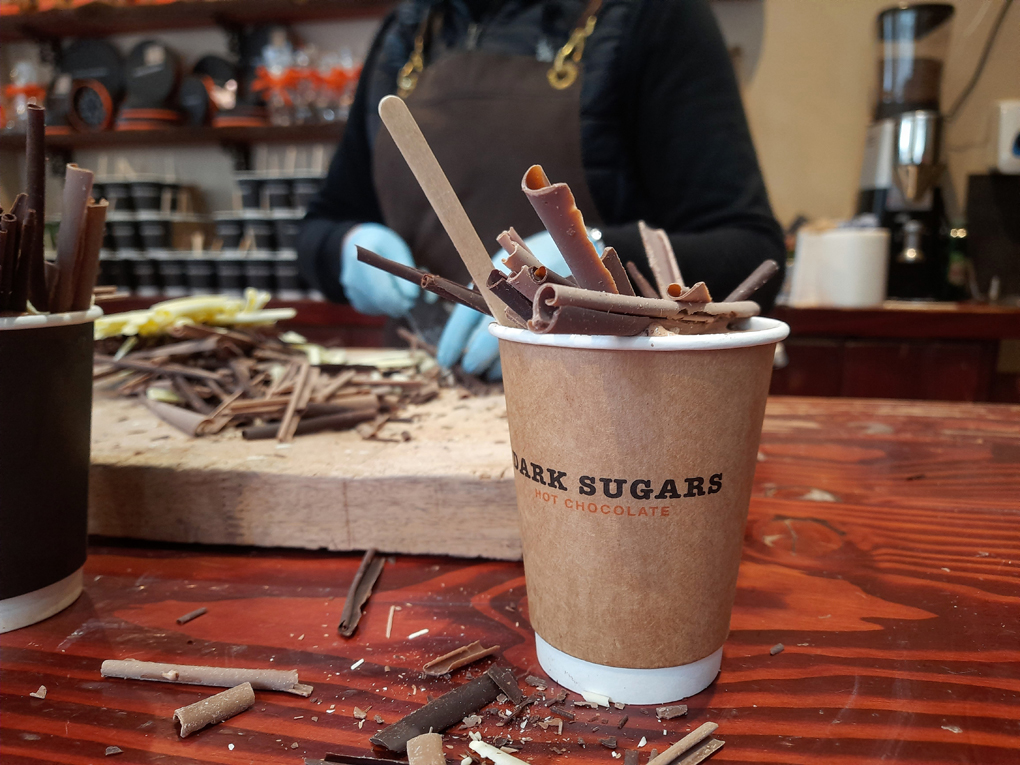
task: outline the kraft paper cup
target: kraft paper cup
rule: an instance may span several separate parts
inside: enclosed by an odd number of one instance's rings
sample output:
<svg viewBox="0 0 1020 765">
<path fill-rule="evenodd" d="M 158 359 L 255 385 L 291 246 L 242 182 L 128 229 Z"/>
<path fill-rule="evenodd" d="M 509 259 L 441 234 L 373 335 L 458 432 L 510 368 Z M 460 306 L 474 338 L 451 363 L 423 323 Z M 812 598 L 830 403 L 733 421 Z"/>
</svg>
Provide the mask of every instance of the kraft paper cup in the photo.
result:
<svg viewBox="0 0 1020 765">
<path fill-rule="evenodd" d="M 93 323 L 103 312 L 97 306 L 87 311 L 0 318 L 0 634 L 38 622 L 71 605 L 82 591 L 82 571 L 87 555 L 87 514 L 92 392 Z"/>
<path fill-rule="evenodd" d="M 787 336 L 789 328 L 780 321 L 755 317 L 726 334 L 627 338 L 573 335 L 542 335 L 492 324 L 489 331 L 499 337 L 530 609 L 540 664 L 555 681 L 575 691 L 593 691 L 627 704 L 662 704 L 703 691 L 717 675 L 728 630 L 775 344 Z"/>
</svg>

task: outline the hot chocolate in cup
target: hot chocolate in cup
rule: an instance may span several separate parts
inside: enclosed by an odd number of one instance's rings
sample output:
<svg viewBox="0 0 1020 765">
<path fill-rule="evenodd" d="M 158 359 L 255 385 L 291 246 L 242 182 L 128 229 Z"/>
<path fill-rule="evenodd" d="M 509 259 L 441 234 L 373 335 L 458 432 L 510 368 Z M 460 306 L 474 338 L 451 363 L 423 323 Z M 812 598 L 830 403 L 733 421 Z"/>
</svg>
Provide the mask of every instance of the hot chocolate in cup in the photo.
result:
<svg viewBox="0 0 1020 765">
<path fill-rule="evenodd" d="M 690 696 L 706 688 L 718 673 L 729 624 L 775 345 L 790 331 L 781 321 L 756 317 L 741 322 L 736 330 L 718 334 L 626 337 L 539 334 L 494 324 L 489 329 L 499 339 L 521 529 L 530 618 L 535 630 L 539 662 L 552 679 L 571 690 L 601 693 L 623 704 L 661 704 Z"/>
</svg>

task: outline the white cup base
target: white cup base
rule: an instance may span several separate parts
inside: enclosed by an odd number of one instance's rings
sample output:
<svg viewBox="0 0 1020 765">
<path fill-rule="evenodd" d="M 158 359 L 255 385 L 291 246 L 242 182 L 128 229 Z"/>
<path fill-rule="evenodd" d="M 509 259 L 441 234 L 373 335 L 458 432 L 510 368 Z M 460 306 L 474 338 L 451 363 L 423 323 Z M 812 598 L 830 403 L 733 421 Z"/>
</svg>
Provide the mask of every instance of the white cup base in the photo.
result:
<svg viewBox="0 0 1020 765">
<path fill-rule="evenodd" d="M 621 668 L 596 664 L 569 655 L 552 646 L 536 633 L 536 644 L 538 661 L 549 677 L 559 684 L 578 693 L 586 691 L 607 695 L 612 701 L 628 704 L 647 705 L 668 703 L 687 698 L 707 688 L 714 680 L 720 669 L 722 654 L 722 648 L 704 658 L 686 665 L 651 669 Z"/>
<path fill-rule="evenodd" d="M 52 584 L 34 591 L 0 601 L 0 633 L 6 633 L 41 621 L 61 611 L 72 604 L 81 594 L 83 586 L 83 567 L 68 576 Z"/>
</svg>

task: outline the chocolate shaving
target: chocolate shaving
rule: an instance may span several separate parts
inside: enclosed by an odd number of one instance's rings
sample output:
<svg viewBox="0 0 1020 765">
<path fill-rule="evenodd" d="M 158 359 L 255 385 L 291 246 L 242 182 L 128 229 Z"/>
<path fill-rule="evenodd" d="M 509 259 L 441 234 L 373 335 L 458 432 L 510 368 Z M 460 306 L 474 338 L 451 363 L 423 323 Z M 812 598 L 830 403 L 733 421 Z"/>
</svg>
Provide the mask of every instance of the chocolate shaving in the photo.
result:
<svg viewBox="0 0 1020 765">
<path fill-rule="evenodd" d="M 568 710 L 560 706 L 556 705 L 550 705 L 549 710 L 565 718 L 570 721 L 574 721 L 576 719 L 574 714 Z"/>
<path fill-rule="evenodd" d="M 615 737 L 607 737 L 598 739 L 598 743 L 603 746 L 609 749 L 616 749 L 617 745 L 617 741 Z"/>
<path fill-rule="evenodd" d="M 717 751 L 722 748 L 725 742 L 719 739 L 709 739 L 708 741 L 700 745 L 674 764 L 675 765 L 697 765 L 705 760 Z"/>
<path fill-rule="evenodd" d="M 121 748 L 117 746 L 108 746 L 105 750 L 105 756 L 111 756 L 119 754 L 123 752 Z"/>
<path fill-rule="evenodd" d="M 302 418 L 295 429 L 292 435 L 302 435 L 331 430 L 345 430 L 375 417 L 375 410 L 354 410 L 356 411 L 343 412 L 315 417 Z M 241 431 L 245 440 L 256 440 L 277 438 L 279 427 L 275 424 L 249 426 Z"/>
<path fill-rule="evenodd" d="M 208 421 L 206 415 L 163 402 L 152 400 L 143 394 L 138 397 L 144 405 L 155 415 L 160 419 L 190 437 L 196 437 L 202 424 Z"/>
<path fill-rule="evenodd" d="M 517 705 L 523 701 L 524 695 L 512 673 L 504 667 L 493 667 L 488 670 L 489 675 L 511 702 Z"/>
<path fill-rule="evenodd" d="M 626 265 L 626 269 L 633 281 L 638 293 L 644 297 L 654 299 L 659 297 L 655 290 L 638 268 L 636 264 L 632 261 L 628 261 Z"/>
<path fill-rule="evenodd" d="M 610 272 L 602 262 L 588 237 L 582 214 L 577 207 L 572 193 L 565 183 L 551 184 L 541 166 L 533 165 L 525 174 L 522 180 L 522 189 L 549 233 L 580 287 L 614 294 L 619 291 Z"/>
<path fill-rule="evenodd" d="M 626 724 L 630 717 L 626 715 L 621 718 L 622 719 L 618 722 L 617 727 L 618 729 L 622 729 Z"/>
<path fill-rule="evenodd" d="M 173 720 L 180 725 L 180 737 L 184 738 L 205 727 L 222 722 L 250 708 L 255 700 L 252 684 L 246 682 L 235 687 L 190 705 L 177 709 L 173 715 Z"/>
<path fill-rule="evenodd" d="M 660 297 L 666 297 L 669 284 L 677 284 L 682 288 L 684 284 L 676 258 L 667 234 L 661 229 L 650 228 L 644 221 L 638 221 L 638 227 L 641 238 L 653 275 L 656 280 Z"/>
<path fill-rule="evenodd" d="M 712 298 L 708 289 L 704 282 L 698 282 L 694 285 L 688 288 L 676 283 L 670 284 L 667 288 L 667 296 L 672 299 L 684 303 L 706 303 L 711 302 Z"/>
<path fill-rule="evenodd" d="M 370 738 L 371 743 L 384 747 L 394 752 L 405 751 L 408 740 L 423 733 L 435 731 L 441 732 L 461 721 L 466 716 L 483 708 L 494 700 L 501 690 L 493 676 L 508 670 L 494 667 L 476 679 L 458 687 L 412 712 L 400 720 L 378 732 Z"/>
<path fill-rule="evenodd" d="M 443 746 L 443 740 L 441 735 L 436 733 L 426 733 L 408 740 L 406 747 L 408 758 L 408 765 L 445 765 L 446 761 Z"/>
<path fill-rule="evenodd" d="M 508 310 L 512 311 L 526 321 L 532 317 L 532 303 L 525 294 L 518 290 L 507 280 L 507 276 L 497 269 L 493 269 L 489 276 L 486 287 L 490 290 L 506 304 Z"/>
<path fill-rule="evenodd" d="M 543 678 L 532 675 L 528 675 L 524 681 L 527 684 L 540 690 L 545 690 L 548 686 L 547 681 Z"/>
<path fill-rule="evenodd" d="M 725 302 L 748 300 L 772 278 L 780 270 L 777 262 L 771 259 L 763 262 L 725 298 Z"/>
<path fill-rule="evenodd" d="M 498 723 L 501 726 L 509 723 L 519 717 L 522 712 L 537 701 L 536 696 L 530 696 L 521 700 L 509 714 Z"/>
<path fill-rule="evenodd" d="M 676 704 L 678 705 L 673 705 L 658 707 L 655 710 L 657 718 L 666 720 L 684 716 L 688 713 L 688 706 L 684 704 Z"/>
<path fill-rule="evenodd" d="M 684 753 L 710 736 L 719 726 L 713 722 L 708 721 L 660 754 L 650 760 L 648 765 L 667 765 Z"/>
<path fill-rule="evenodd" d="M 432 676 L 441 676 L 486 657 L 495 654 L 499 649 L 498 645 L 483 649 L 480 642 L 476 641 L 468 645 L 460 647 L 423 665 L 423 673 Z"/>
<path fill-rule="evenodd" d="M 201 607 L 193 611 L 187 613 L 181 616 L 176 619 L 177 624 L 182 625 L 187 623 L 207 613 L 208 611 L 206 607 Z"/>
<path fill-rule="evenodd" d="M 352 581 L 344 606 L 337 632 L 342 636 L 348 638 L 352 636 L 356 630 L 362 614 L 362 608 L 369 598 L 373 588 L 381 573 L 385 562 L 383 558 L 376 558 L 376 549 L 369 549 L 365 553 Z"/>
</svg>

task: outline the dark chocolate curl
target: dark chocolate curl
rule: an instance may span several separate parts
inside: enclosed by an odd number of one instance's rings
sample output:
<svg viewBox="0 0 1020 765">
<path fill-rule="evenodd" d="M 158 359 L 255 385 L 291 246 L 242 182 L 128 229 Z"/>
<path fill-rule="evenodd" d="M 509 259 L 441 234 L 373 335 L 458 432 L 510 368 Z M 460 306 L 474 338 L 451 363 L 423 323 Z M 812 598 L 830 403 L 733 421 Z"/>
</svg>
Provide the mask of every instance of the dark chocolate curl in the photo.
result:
<svg viewBox="0 0 1020 765">
<path fill-rule="evenodd" d="M 29 299 L 36 310 L 44 312 L 49 310 L 48 292 L 46 286 L 44 264 L 45 202 L 45 108 L 35 105 L 28 105 L 27 110 L 28 120 L 26 138 L 26 155 L 28 208 L 35 211 L 37 224 L 28 252 L 29 284 Z"/>
<path fill-rule="evenodd" d="M 91 305 L 92 295 L 99 269 L 100 255 L 105 229 L 105 222 L 108 203 L 105 199 L 98 203 L 91 203 L 87 206 L 85 223 L 70 309 L 74 311 L 88 310 Z"/>
<path fill-rule="evenodd" d="M 493 269 L 487 282 L 487 288 L 503 301 L 511 310 L 525 320 L 531 319 L 532 314 L 532 301 L 524 294 L 516 289 L 513 285 L 509 283 L 505 274 L 497 269 Z"/>
<path fill-rule="evenodd" d="M 23 215 L 19 240 L 19 252 L 10 295 L 10 310 L 17 314 L 24 313 L 27 309 L 27 301 L 29 292 L 32 263 L 32 248 L 40 224 L 35 210 L 29 209 Z"/>
<path fill-rule="evenodd" d="M 51 312 L 64 312 L 70 309 L 74 293 L 76 264 L 85 224 L 87 206 L 93 185 L 93 173 L 74 164 L 68 164 L 66 168 L 62 215 L 57 242 L 57 266 L 59 270 L 55 286 L 51 295 Z"/>
<path fill-rule="evenodd" d="M 568 186 L 563 183 L 551 184 L 540 165 L 534 165 L 527 171 L 522 181 L 522 188 L 545 227 L 548 231 L 579 286 L 587 289 L 616 294 L 618 289 L 609 270 L 602 263 L 594 246 L 588 238 L 582 215 Z"/>
</svg>

